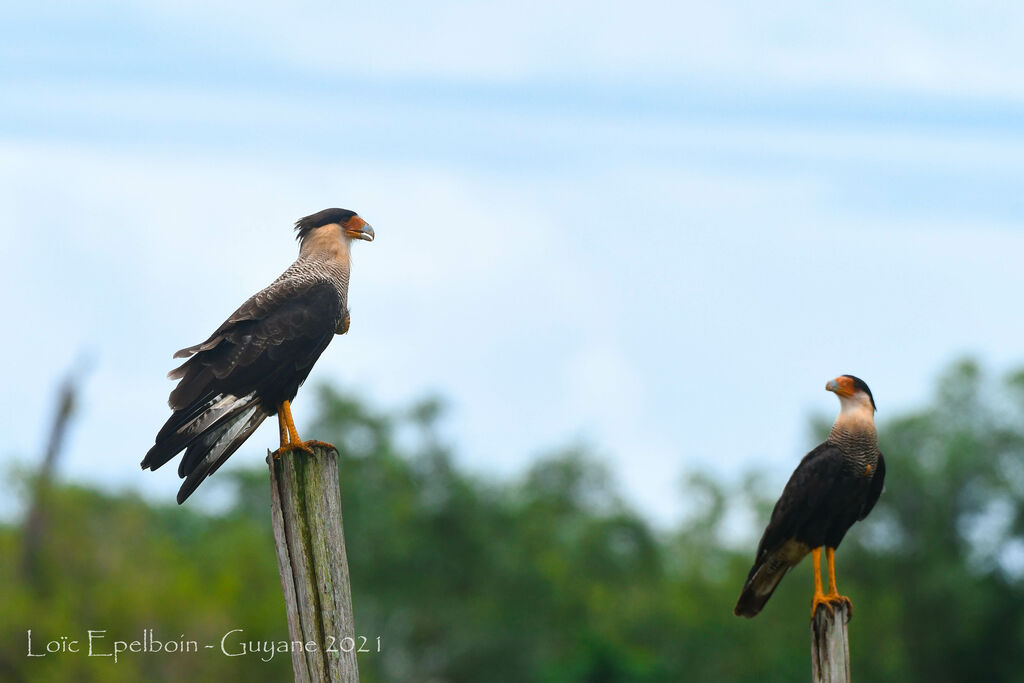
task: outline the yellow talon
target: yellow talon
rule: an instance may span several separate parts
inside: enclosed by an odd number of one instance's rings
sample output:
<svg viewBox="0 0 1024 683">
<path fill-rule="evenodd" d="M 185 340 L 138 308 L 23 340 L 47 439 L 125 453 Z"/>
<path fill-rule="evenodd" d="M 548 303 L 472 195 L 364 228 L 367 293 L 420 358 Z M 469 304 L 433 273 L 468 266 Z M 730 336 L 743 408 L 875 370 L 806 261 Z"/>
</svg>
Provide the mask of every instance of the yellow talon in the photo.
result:
<svg viewBox="0 0 1024 683">
<path fill-rule="evenodd" d="M 852 619 L 853 612 L 852 601 L 847 597 L 839 594 L 836 583 L 835 573 L 834 548 L 826 547 L 827 570 L 829 579 L 829 590 L 828 594 L 823 593 L 820 572 L 820 560 L 821 548 L 812 550 L 812 556 L 814 568 L 815 591 L 812 601 L 811 619 L 813 619 L 819 606 L 824 606 L 833 614 L 836 604 L 845 604 L 848 608 L 849 618 Z"/>
<path fill-rule="evenodd" d="M 289 401 L 283 401 L 278 411 L 280 438 L 280 448 L 272 454 L 275 459 L 287 452 L 298 450 L 314 455 L 313 446 L 331 449 L 336 448 L 331 444 L 326 442 L 313 440 L 303 442 L 299 437 L 291 414 Z"/>
</svg>

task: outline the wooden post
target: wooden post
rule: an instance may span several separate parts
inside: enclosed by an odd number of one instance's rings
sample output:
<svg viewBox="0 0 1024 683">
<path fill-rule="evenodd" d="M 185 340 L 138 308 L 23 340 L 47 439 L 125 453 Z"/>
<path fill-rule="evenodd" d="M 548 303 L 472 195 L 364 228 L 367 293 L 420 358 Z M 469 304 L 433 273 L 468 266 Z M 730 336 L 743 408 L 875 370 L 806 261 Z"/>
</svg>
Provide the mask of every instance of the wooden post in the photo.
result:
<svg viewBox="0 0 1024 683">
<path fill-rule="evenodd" d="M 818 606 L 811 623 L 812 683 L 849 683 L 851 679 L 850 674 L 848 633 L 847 624 L 850 618 L 850 607 L 846 604 L 840 604 L 831 610 L 823 606 Z"/>
<path fill-rule="evenodd" d="M 276 459 L 269 453 L 267 459 L 271 477 L 272 518 L 274 535 L 287 612 L 295 681 L 305 683 L 355 683 L 359 680 L 349 574 L 343 530 L 339 484 L 338 455 L 335 450 L 314 446 L 315 457 L 295 450 Z"/>
</svg>

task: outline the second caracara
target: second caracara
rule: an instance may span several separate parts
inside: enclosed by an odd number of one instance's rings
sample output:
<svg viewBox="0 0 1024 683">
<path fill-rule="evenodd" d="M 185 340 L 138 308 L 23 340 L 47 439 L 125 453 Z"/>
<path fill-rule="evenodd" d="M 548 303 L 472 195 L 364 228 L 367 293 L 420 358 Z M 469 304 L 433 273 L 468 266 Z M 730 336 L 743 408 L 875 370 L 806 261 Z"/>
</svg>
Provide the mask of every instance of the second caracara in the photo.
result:
<svg viewBox="0 0 1024 683">
<path fill-rule="evenodd" d="M 759 613 L 786 573 L 810 552 L 813 558 L 815 590 L 812 605 L 812 617 L 819 605 L 825 604 L 830 610 L 835 603 L 851 601 L 838 593 L 835 577 L 834 552 L 851 526 L 868 515 L 882 492 L 885 474 L 885 461 L 878 447 L 874 416 L 876 408 L 871 391 L 865 382 L 851 375 L 843 375 L 828 382 L 825 389 L 838 394 L 841 410 L 826 441 L 806 455 L 791 476 L 776 504 L 758 547 L 755 560 L 734 610 L 736 616 L 753 617 Z M 829 593 L 823 593 L 820 571 L 822 547 L 826 553 Z"/>
<path fill-rule="evenodd" d="M 155 443 L 142 461 L 142 468 L 156 470 L 184 449 L 177 474 L 185 480 L 176 496 L 179 505 L 229 458 L 269 415 L 278 414 L 281 453 L 295 449 L 311 452 L 310 443 L 300 440 L 291 415 L 290 402 L 335 334 L 347 333 L 350 321 L 347 302 L 350 267 L 350 244 L 353 239 L 373 241 L 374 231 L 357 213 L 333 207 L 300 219 L 295 225 L 300 246 L 298 259 L 273 283 L 247 300 L 203 343 L 180 350 L 173 356 L 190 358 L 168 376 L 179 381 L 168 402 L 174 412 L 156 436 Z"/>
</svg>

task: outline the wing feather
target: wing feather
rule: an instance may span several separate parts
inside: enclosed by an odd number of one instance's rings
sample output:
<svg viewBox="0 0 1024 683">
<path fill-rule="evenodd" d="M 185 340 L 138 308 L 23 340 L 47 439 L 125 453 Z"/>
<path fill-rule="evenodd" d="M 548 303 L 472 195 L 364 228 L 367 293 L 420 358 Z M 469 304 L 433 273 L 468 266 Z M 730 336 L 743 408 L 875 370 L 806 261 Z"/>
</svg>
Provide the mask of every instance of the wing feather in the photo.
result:
<svg viewBox="0 0 1024 683">
<path fill-rule="evenodd" d="M 204 480 L 215 472 L 242 444 L 259 426 L 268 415 L 261 406 L 256 405 L 236 420 L 219 430 L 216 438 L 208 445 L 204 444 L 204 450 L 195 449 L 192 460 L 201 457 L 187 472 L 178 474 L 186 479 L 177 493 L 177 503 L 182 504 Z M 188 460 L 189 451 L 193 451 L 194 446 L 190 446 L 183 461 Z"/>
<path fill-rule="evenodd" d="M 834 483 L 841 473 L 843 465 L 842 455 L 838 448 L 826 442 L 818 446 L 805 456 L 792 474 L 775 506 L 758 548 L 757 557 L 761 558 L 768 553 L 779 548 L 788 541 L 792 540 L 799 529 L 809 521 L 831 492 Z"/>
<path fill-rule="evenodd" d="M 169 377 L 180 380 L 168 399 L 174 412 L 157 436 L 155 444 L 143 461 L 143 467 L 157 469 L 185 448 L 186 453 L 179 467 L 179 475 L 187 479 L 179 495 L 180 503 L 233 453 L 267 416 L 273 414 L 281 400 L 290 400 L 332 338 L 344 314 L 337 290 L 331 282 L 297 282 L 279 281 L 247 301 L 203 343 L 180 350 L 175 356 L 189 359 L 170 373 Z"/>
<path fill-rule="evenodd" d="M 171 394 L 169 402 L 173 410 L 181 410 L 215 389 L 238 395 L 244 395 L 278 381 L 288 384 L 288 375 L 296 370 L 311 367 L 332 338 L 340 315 L 340 301 L 332 284 L 323 281 L 303 289 L 285 288 L 273 299 L 275 306 L 264 300 L 258 311 L 250 310 L 250 314 L 263 316 L 258 318 L 231 316 L 211 339 L 195 348 L 201 349 L 172 374 L 180 377 L 179 384 Z"/>
<path fill-rule="evenodd" d="M 804 457 L 791 476 L 774 508 L 769 522 L 761 538 L 754 561 L 734 610 L 734 614 L 750 618 L 759 613 L 789 569 L 800 561 L 810 549 L 797 538 L 799 530 L 809 522 L 830 491 L 843 466 L 842 456 L 837 448 L 827 442 L 818 446 Z"/>
</svg>

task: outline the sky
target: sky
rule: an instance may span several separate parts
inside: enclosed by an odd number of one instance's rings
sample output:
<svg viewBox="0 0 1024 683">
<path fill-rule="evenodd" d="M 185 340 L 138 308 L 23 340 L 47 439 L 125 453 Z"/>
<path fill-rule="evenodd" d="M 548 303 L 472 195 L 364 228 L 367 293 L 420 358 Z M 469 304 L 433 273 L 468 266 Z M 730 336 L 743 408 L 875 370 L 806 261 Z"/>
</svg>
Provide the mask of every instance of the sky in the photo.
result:
<svg viewBox="0 0 1024 683">
<path fill-rule="evenodd" d="M 882 419 L 922 405 L 944 366 L 969 353 L 1001 372 L 1024 364 L 1020 292 L 1024 290 L 1024 54 L 1019 47 L 1024 8 L 997 3 L 696 3 L 248 3 L 179 1 L 6 4 L 0 10 L 0 248 L 6 306 L 0 365 L 6 385 L 0 471 L 37 459 L 52 418 L 55 387 L 80 357 L 91 359 L 83 404 L 60 469 L 65 477 L 172 500 L 178 484 L 174 466 L 146 473 L 137 466 L 165 418 L 173 351 L 204 339 L 241 301 L 276 277 L 297 254 L 290 225 L 298 218 L 333 205 L 356 210 L 375 227 L 376 241 L 355 244 L 351 291 L 352 329 L 329 347 L 309 379 L 355 392 L 385 410 L 431 395 L 445 396 L 451 408 L 442 426 L 464 466 L 486 477 L 513 477 L 546 451 L 586 443 L 608 464 L 629 500 L 658 523 L 670 524 L 686 511 L 682 475 L 698 469 L 729 479 L 756 466 L 779 488 L 811 443 L 807 418 L 837 411 L 823 384 L 840 373 L 856 373 L 872 386 Z M 276 426 L 269 420 L 227 465 L 250 464 L 276 443 Z M 306 390 L 294 402 L 300 434 L 314 415 Z"/>
</svg>

